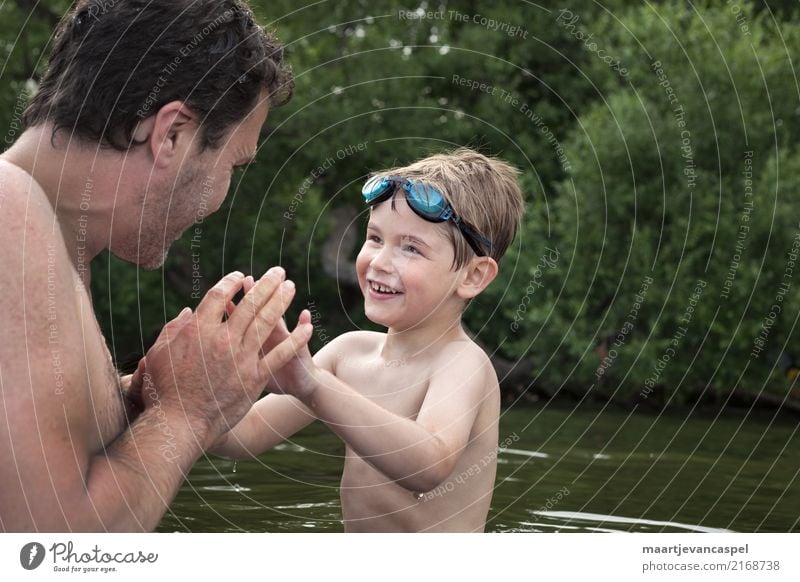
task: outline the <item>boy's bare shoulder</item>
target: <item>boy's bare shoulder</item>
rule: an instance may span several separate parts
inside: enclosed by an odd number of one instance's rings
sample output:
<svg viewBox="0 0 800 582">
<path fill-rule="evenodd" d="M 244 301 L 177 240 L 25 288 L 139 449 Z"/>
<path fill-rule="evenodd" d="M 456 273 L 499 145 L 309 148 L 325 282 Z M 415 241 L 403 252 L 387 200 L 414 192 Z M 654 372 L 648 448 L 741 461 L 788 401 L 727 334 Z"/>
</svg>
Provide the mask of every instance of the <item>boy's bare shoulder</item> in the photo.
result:
<svg viewBox="0 0 800 582">
<path fill-rule="evenodd" d="M 364 331 L 355 331 L 342 334 L 330 342 L 330 347 L 338 352 L 345 350 L 361 353 L 372 350 L 381 344 L 384 340 L 386 334 L 378 332 Z"/>
<path fill-rule="evenodd" d="M 437 356 L 437 360 L 453 359 L 470 362 L 474 365 L 480 366 L 492 364 L 484 349 L 471 339 L 464 340 L 452 341 L 444 345 Z"/>
<path fill-rule="evenodd" d="M 437 373 L 446 375 L 456 373 L 462 377 L 466 376 L 488 386 L 497 386 L 497 377 L 490 359 L 484 350 L 471 339 L 449 342 L 437 354 L 434 363 L 434 367 Z"/>
<path fill-rule="evenodd" d="M 355 331 L 346 333 L 336 337 L 323 347 L 314 358 L 317 363 L 336 375 L 338 366 L 344 362 L 368 356 L 376 351 L 385 337 L 383 333 L 363 331 Z"/>
</svg>

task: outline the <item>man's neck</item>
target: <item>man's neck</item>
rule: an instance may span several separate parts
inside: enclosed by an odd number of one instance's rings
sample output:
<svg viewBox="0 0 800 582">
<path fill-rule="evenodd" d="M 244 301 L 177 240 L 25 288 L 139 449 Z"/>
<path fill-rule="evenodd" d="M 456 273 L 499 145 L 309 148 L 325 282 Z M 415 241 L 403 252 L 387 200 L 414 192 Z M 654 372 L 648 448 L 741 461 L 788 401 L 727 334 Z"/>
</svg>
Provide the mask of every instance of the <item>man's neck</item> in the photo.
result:
<svg viewBox="0 0 800 582">
<path fill-rule="evenodd" d="M 110 173 L 105 169 L 108 153 L 98 148 L 92 148 L 79 144 L 77 140 L 70 140 L 69 145 L 61 145 L 58 138 L 55 146 L 51 140 L 52 130 L 50 124 L 27 129 L 14 145 L 0 157 L 28 173 L 43 190 L 54 210 L 68 251 L 74 266 L 88 288 L 90 280 L 90 261 L 107 246 L 115 197 L 106 194 L 116 190 L 117 184 L 109 184 Z"/>
</svg>

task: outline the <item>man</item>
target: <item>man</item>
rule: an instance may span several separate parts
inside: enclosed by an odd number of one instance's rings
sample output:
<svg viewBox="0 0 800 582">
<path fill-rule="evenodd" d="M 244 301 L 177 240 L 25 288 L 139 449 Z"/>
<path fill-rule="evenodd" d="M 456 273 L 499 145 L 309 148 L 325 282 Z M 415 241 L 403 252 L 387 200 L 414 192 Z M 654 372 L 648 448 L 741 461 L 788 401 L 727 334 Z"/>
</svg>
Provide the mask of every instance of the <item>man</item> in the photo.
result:
<svg viewBox="0 0 800 582">
<path fill-rule="evenodd" d="M 148 269 L 160 266 L 171 243 L 203 214 L 218 209 L 228 189 L 232 171 L 253 158 L 268 108 L 283 104 L 291 94 L 292 80 L 278 44 L 253 22 L 251 12 L 238 0 L 80 0 L 58 27 L 47 73 L 25 114 L 26 131 L 0 158 L 0 270 L 3 274 L 0 302 L 5 313 L 0 342 L 0 531 L 126 531 L 154 529 L 195 460 L 228 428 L 235 425 L 261 393 L 272 371 L 288 361 L 311 336 L 311 325 L 302 325 L 266 355 L 260 349 L 290 303 L 294 286 L 275 268 L 255 283 L 238 272 L 223 278 L 202 300 L 194 314 L 188 308 L 167 325 L 132 377 L 119 378 L 95 319 L 89 295 L 89 261 L 104 249 Z M 249 293 L 234 309 L 232 298 L 244 286 Z"/>
</svg>

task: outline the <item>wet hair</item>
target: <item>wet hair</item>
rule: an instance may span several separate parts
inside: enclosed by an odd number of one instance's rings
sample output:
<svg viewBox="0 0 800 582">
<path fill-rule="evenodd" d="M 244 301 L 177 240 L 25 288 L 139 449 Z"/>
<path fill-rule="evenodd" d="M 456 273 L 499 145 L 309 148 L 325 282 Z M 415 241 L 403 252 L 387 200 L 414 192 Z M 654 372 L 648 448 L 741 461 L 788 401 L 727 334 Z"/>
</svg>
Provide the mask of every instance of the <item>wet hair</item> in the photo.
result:
<svg viewBox="0 0 800 582">
<path fill-rule="evenodd" d="M 395 176 L 417 180 L 434 186 L 441 192 L 456 214 L 492 243 L 492 248 L 487 250 L 488 256 L 499 262 L 514 238 L 524 210 L 523 198 L 517 178 L 520 173 L 514 166 L 497 158 L 489 157 L 468 148 L 461 148 L 452 152 L 435 154 L 406 166 L 382 170 L 374 175 L 386 177 Z M 451 221 L 441 223 L 447 227 L 447 235 L 454 247 L 453 269 L 459 269 L 476 255 L 456 226 Z"/>
<path fill-rule="evenodd" d="M 274 36 L 256 24 L 249 8 L 241 0 L 78 0 L 57 27 L 47 70 L 24 115 L 24 125 L 30 127 L 49 122 L 53 125 L 53 140 L 58 130 L 66 130 L 78 138 L 125 151 L 134 143 L 133 137 L 137 124 L 171 101 L 183 101 L 200 117 L 201 148 L 216 147 L 232 127 L 248 115 L 265 90 L 271 107 L 281 106 L 291 98 L 294 82 L 290 66 L 283 59 L 283 49 Z"/>
</svg>

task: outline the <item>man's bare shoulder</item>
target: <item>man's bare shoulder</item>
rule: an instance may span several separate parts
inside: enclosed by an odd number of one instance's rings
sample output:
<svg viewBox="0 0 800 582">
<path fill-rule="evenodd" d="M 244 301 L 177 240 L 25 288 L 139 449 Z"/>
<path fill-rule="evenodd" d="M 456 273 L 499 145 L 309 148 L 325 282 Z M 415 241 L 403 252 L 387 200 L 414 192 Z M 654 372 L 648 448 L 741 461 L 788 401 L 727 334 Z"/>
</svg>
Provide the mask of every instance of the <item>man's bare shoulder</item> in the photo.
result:
<svg viewBox="0 0 800 582">
<path fill-rule="evenodd" d="M 26 253 L 25 260 L 37 261 L 39 257 L 35 251 L 38 244 L 50 242 L 59 243 L 57 251 L 66 255 L 60 228 L 54 210 L 43 189 L 26 171 L 0 158 L 0 242 L 4 249 L 4 257 L 11 259 L 14 254 L 21 254 L 26 246 L 30 245 L 34 252 Z"/>
<path fill-rule="evenodd" d="M 0 160 L 0 245 L 4 249 L 0 256 L 0 266 L 4 274 L 0 289 L 0 308 L 6 313 L 5 324 L 0 335 L 4 339 L 17 338 L 13 345 L 23 350 L 26 339 L 29 349 L 47 351 L 47 338 L 58 311 L 58 325 L 66 330 L 76 330 L 74 280 L 75 272 L 66 249 L 60 227 L 52 207 L 44 192 L 30 175 L 10 163 Z"/>
<path fill-rule="evenodd" d="M 0 204 L 3 209 L 30 208 L 36 212 L 43 212 L 52 216 L 53 211 L 44 191 L 31 175 L 18 166 L 0 158 Z M 2 216 L 6 217 L 7 213 L 3 211 Z"/>
</svg>

